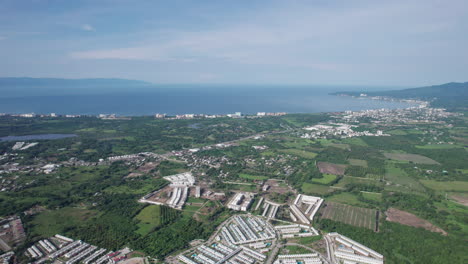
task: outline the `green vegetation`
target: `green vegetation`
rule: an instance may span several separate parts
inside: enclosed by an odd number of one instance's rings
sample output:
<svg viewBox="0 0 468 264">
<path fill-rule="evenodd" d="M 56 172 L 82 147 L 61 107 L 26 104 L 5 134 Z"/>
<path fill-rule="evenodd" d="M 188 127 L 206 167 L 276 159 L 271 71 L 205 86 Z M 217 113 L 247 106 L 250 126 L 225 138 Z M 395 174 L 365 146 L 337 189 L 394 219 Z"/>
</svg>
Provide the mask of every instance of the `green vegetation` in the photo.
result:
<svg viewBox="0 0 468 264">
<path fill-rule="evenodd" d="M 331 183 L 337 179 L 337 177 L 336 175 L 328 174 L 323 174 L 323 178 L 314 178 L 313 177 L 312 182 L 327 185 Z"/>
<path fill-rule="evenodd" d="M 301 189 L 303 193 L 313 195 L 323 195 L 329 193 L 330 190 L 328 186 L 320 185 L 319 184 L 303 183 L 302 187 Z"/>
<path fill-rule="evenodd" d="M 466 181 L 443 181 L 425 180 L 421 180 L 421 183 L 425 186 L 429 188 L 433 189 L 437 191 L 453 191 L 468 192 L 468 182 Z"/>
<path fill-rule="evenodd" d="M 242 173 L 238 175 L 240 176 L 239 177 L 244 179 L 253 180 L 265 180 L 269 178 L 265 176 L 253 175 Z"/>
</svg>

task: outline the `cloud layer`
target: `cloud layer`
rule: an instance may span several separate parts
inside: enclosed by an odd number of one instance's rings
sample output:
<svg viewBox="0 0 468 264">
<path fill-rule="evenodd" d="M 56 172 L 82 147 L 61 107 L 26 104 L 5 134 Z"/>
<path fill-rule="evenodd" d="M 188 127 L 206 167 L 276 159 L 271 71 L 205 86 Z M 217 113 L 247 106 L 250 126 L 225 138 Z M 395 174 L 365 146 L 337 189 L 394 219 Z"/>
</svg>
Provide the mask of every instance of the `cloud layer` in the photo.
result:
<svg viewBox="0 0 468 264">
<path fill-rule="evenodd" d="M 66 65 L 76 71 L 75 76 L 106 75 L 143 79 L 158 82 L 186 82 L 299 83 L 379 84 L 411 85 L 463 80 L 468 58 L 466 50 L 468 38 L 464 32 L 468 32 L 468 2 L 460 0 L 442 1 L 437 0 L 391 1 L 274 1 L 270 2 L 256 1 L 236 5 L 227 1 L 208 2 L 204 3 L 187 1 L 172 5 L 159 2 L 137 5 L 130 1 L 109 2 L 93 8 L 84 1 L 77 7 L 64 9 L 56 14 L 46 14 L 45 24 L 54 25 L 56 32 L 64 31 L 63 38 L 58 37 L 41 39 L 33 49 L 43 49 L 49 43 L 62 47 L 51 55 L 56 64 L 49 66 L 51 71 L 61 65 Z M 95 31 L 94 25 L 101 29 L 92 36 L 82 36 L 69 26 L 80 21 L 91 21 L 85 24 L 79 24 L 82 31 Z"/>
</svg>

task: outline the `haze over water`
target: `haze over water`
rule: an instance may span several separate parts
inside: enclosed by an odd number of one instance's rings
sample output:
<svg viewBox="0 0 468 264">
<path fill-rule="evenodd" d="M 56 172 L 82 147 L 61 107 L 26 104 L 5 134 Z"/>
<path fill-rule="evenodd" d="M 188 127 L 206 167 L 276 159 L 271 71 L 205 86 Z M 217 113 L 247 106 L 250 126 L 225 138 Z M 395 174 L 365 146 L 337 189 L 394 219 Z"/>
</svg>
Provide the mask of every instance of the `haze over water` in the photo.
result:
<svg viewBox="0 0 468 264">
<path fill-rule="evenodd" d="M 355 111 L 359 110 L 385 108 L 400 108 L 409 107 L 406 103 L 382 101 L 329 95 L 330 92 L 348 90 L 353 89 L 348 87 L 306 88 L 276 87 L 272 88 L 240 86 L 231 86 L 229 87 L 213 87 L 202 89 L 198 88 L 161 89 L 157 91 L 111 92 L 105 92 L 98 94 L 61 95 L 33 96 L 26 96 L 10 98 L 0 98 L 0 113 L 28 113 L 33 112 L 39 114 L 55 113 L 60 114 L 83 114 L 88 115 L 107 114 L 130 115 L 134 116 L 149 115 L 157 113 L 165 113 L 170 115 L 190 113 L 199 114 L 224 114 L 238 112 L 253 114 L 259 112 L 315 113 L 322 112 L 332 112 L 350 110 Z"/>
</svg>

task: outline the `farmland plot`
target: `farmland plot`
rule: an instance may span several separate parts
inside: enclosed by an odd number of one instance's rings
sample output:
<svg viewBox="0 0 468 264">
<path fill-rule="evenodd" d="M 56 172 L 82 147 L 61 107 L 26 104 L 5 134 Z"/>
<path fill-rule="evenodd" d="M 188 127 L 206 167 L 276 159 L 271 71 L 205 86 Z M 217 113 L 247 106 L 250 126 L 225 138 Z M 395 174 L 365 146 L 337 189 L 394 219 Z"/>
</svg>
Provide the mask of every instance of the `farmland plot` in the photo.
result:
<svg viewBox="0 0 468 264">
<path fill-rule="evenodd" d="M 335 221 L 341 222 L 355 226 L 368 228 L 372 230 L 376 230 L 376 223 L 377 215 L 378 211 L 373 209 L 363 208 L 332 202 L 326 202 L 321 211 L 321 218 L 328 219 Z"/>
</svg>

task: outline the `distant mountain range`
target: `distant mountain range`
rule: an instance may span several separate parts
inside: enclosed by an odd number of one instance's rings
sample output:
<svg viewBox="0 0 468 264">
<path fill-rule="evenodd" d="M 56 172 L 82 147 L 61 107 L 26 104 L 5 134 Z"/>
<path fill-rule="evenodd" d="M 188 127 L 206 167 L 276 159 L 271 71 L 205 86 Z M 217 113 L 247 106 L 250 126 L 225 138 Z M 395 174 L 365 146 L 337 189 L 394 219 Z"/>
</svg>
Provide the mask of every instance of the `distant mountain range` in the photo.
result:
<svg viewBox="0 0 468 264">
<path fill-rule="evenodd" d="M 367 96 L 382 96 L 395 98 L 420 99 L 430 101 L 432 106 L 437 107 L 443 107 L 452 110 L 464 110 L 468 109 L 468 82 L 460 83 L 453 82 L 445 84 L 400 90 L 382 91 L 365 91 L 343 92 L 337 92 L 332 94 L 337 95 L 359 96 L 362 94 L 367 94 Z"/>
<path fill-rule="evenodd" d="M 90 94 L 111 92 L 118 91 L 128 91 L 129 88 L 136 88 L 155 87 L 152 83 L 136 80 L 109 78 L 79 79 L 40 78 L 18 77 L 7 77 L 3 78 L 0 78 L 0 97 L 40 96 L 74 94 Z"/>
</svg>

